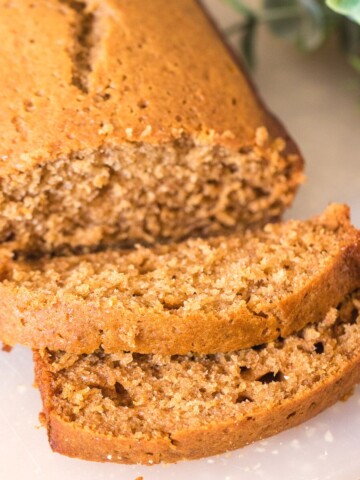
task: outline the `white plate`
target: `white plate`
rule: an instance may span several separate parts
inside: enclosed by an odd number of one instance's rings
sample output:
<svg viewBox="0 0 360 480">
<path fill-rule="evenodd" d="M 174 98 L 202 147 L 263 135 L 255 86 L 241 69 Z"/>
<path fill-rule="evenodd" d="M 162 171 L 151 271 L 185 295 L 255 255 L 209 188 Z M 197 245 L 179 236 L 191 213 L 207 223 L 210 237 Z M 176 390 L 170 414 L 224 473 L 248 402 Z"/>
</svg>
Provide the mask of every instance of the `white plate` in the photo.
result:
<svg viewBox="0 0 360 480">
<path fill-rule="evenodd" d="M 255 479 L 278 480 L 282 474 L 289 480 L 360 480 L 360 388 L 347 402 L 338 404 L 309 422 L 277 436 L 235 452 L 213 458 L 167 466 L 143 467 L 93 463 L 62 457 L 51 452 L 47 442 L 45 429 L 39 428 L 38 413 L 41 409 L 39 393 L 31 387 L 33 380 L 31 353 L 25 348 L 18 347 L 10 354 L 0 352 L 1 381 L 0 386 L 0 479 L 63 480 L 67 478 L 78 480 L 134 480 L 141 475 L 146 480 L 249 480 Z M 360 85 L 355 84 L 355 77 L 345 65 L 341 57 L 333 50 L 306 57 L 296 52 L 290 47 L 261 32 L 258 42 L 259 68 L 255 76 L 264 97 L 288 126 L 301 147 L 307 160 L 308 183 L 302 188 L 293 208 L 287 215 L 302 218 L 321 211 L 329 201 L 347 202 L 352 208 L 354 224 L 360 225 Z M 215 0 L 205 0 L 214 8 L 223 24 L 229 22 L 230 13 Z"/>
<path fill-rule="evenodd" d="M 16 347 L 11 354 L 0 352 L 0 368 L 1 374 L 0 426 L 1 430 L 0 443 L 1 460 L 0 465 L 0 479 L 21 480 L 62 480 L 66 479 L 83 480 L 134 480 L 141 475 L 146 480 L 187 480 L 191 478 L 198 480 L 251 480 L 255 479 L 278 480 L 281 474 L 286 474 L 287 480 L 358 480 L 360 476 L 360 388 L 348 401 L 339 403 L 314 419 L 296 428 L 232 453 L 197 461 L 181 462 L 176 465 L 144 467 L 109 464 L 99 464 L 68 458 L 52 453 L 48 445 L 45 428 L 39 428 L 38 413 L 42 407 L 38 391 L 31 387 L 33 378 L 31 352 L 23 347 Z"/>
</svg>

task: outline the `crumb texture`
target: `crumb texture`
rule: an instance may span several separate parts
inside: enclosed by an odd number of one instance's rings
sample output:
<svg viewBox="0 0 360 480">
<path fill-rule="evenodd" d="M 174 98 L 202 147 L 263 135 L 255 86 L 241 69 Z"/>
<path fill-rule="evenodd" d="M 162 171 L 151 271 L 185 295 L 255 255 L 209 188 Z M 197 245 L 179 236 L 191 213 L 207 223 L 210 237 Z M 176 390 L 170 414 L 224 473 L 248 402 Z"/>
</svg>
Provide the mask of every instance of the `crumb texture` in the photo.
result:
<svg viewBox="0 0 360 480">
<path fill-rule="evenodd" d="M 103 147 L 97 151 L 85 150 L 40 166 L 20 175 L 0 178 L 0 240 L 15 246 L 17 251 L 35 254 L 42 251 L 65 253 L 71 250 L 88 250 L 115 244 L 132 245 L 137 242 L 151 244 L 158 240 L 164 242 L 196 235 L 211 235 L 243 229 L 245 225 L 259 225 L 280 215 L 291 202 L 302 175 L 297 169 L 297 161 L 287 159 L 282 152 L 285 144 L 280 140 L 263 147 L 254 145 L 245 152 L 233 152 L 217 145 L 196 144 L 189 136 L 161 146 L 148 145 L 143 142 L 131 143 L 116 147 Z"/>
<path fill-rule="evenodd" d="M 269 224 L 264 228 L 232 236 L 189 240 L 183 243 L 131 250 L 109 251 L 81 256 L 55 258 L 24 262 L 9 262 L 2 272 L 0 285 L 2 309 L 0 315 L 3 341 L 10 344 L 12 335 L 36 348 L 53 346 L 74 353 L 85 353 L 101 346 L 107 351 L 129 350 L 145 353 L 185 353 L 192 351 L 208 353 L 231 350 L 262 343 L 301 328 L 308 322 L 318 320 L 347 293 L 359 284 L 359 257 L 358 234 L 349 222 L 347 206 L 331 205 L 321 216 L 305 221 L 290 221 L 285 223 Z"/>
<path fill-rule="evenodd" d="M 329 399 L 329 391 L 335 390 L 337 400 L 347 393 L 336 388 L 352 368 L 351 382 L 359 380 L 360 342 L 360 295 L 358 290 L 342 301 L 338 308 L 332 308 L 321 322 L 285 339 L 280 337 L 274 342 L 226 354 L 169 356 L 122 353 L 109 355 L 100 350 L 88 355 L 77 356 L 61 352 L 44 351 L 35 353 L 39 383 L 42 394 L 48 423 L 53 418 L 61 419 L 62 425 L 71 426 L 74 436 L 80 431 L 87 431 L 94 448 L 97 438 L 107 438 L 107 447 L 120 438 L 124 440 L 124 451 L 111 451 L 112 461 L 125 462 L 143 459 L 153 461 L 180 458 L 186 450 L 184 439 L 188 442 L 187 456 L 191 451 L 192 435 L 202 431 L 203 455 L 212 453 L 212 447 L 206 443 L 213 429 L 218 434 L 233 435 L 232 428 L 244 428 L 249 441 L 253 440 L 248 430 L 270 421 L 278 424 L 278 416 L 285 415 L 278 430 L 288 427 L 287 421 L 295 422 L 296 416 L 311 416 L 318 411 L 316 407 L 323 397 Z M 165 439 L 173 441 L 166 445 L 170 452 L 152 453 L 151 446 Z M 138 443 L 146 454 L 131 451 L 132 442 Z M 226 442 L 228 449 L 240 446 Z M 76 451 L 64 453 L 79 455 L 79 445 Z M 65 447 L 58 443 L 56 447 L 60 452 Z"/>
<path fill-rule="evenodd" d="M 262 224 L 279 216 L 292 201 L 296 190 L 303 179 L 301 156 L 283 128 L 264 107 L 246 76 L 236 64 L 195 0 L 164 0 L 120 2 L 113 0 L 99 2 L 74 0 L 15 0 L 0 3 L 0 71 L 12 73 L 2 78 L 0 93 L 0 240 L 18 252 L 27 255 L 49 252 L 65 253 L 92 250 L 100 246 L 178 240 L 191 236 L 216 234 L 242 228 L 246 224 Z"/>
</svg>

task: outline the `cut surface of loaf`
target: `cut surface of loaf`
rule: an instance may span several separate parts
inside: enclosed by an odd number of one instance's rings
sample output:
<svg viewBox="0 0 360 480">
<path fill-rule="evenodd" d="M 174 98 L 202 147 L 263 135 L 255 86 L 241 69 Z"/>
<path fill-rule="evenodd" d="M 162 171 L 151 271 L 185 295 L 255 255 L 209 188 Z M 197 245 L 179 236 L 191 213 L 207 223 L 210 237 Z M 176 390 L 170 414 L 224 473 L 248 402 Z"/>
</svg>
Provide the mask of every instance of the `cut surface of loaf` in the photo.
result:
<svg viewBox="0 0 360 480">
<path fill-rule="evenodd" d="M 237 351 L 228 354 L 169 356 L 122 353 L 109 355 L 100 350 L 88 355 L 77 356 L 61 352 L 34 352 L 36 378 L 43 400 L 43 418 L 47 425 L 50 443 L 53 450 L 70 456 L 102 462 L 141 463 L 175 462 L 182 459 L 197 458 L 235 449 L 303 422 L 346 395 L 360 379 L 360 293 L 355 291 L 336 308 L 332 308 L 321 322 L 307 327 L 299 333 L 256 348 Z"/>
<path fill-rule="evenodd" d="M 261 229 L 231 236 L 205 239 L 192 239 L 182 243 L 130 250 L 110 251 L 79 256 L 27 261 L 6 261 L 0 273 L 0 339 L 7 344 L 23 343 L 33 348 L 48 348 L 75 353 L 91 353 L 100 347 L 111 353 L 126 350 L 144 353 L 178 354 L 192 352 L 208 353 L 223 352 L 251 346 L 275 339 L 280 335 L 284 337 L 312 322 L 318 321 L 349 292 L 360 285 L 359 268 L 359 232 L 350 224 L 348 207 L 340 205 L 330 205 L 323 214 L 306 221 L 291 221 L 268 225 Z"/>
<path fill-rule="evenodd" d="M 217 234 L 251 224 L 258 224 L 279 216 L 290 203 L 302 178 L 302 160 L 296 147 L 284 129 L 262 104 L 248 79 L 235 62 L 204 13 L 195 0 L 115 1 L 17 0 L 13 2 L 0 1 L 0 71 L 7 73 L 1 77 L 0 100 L 0 242 L 8 242 L 11 248 L 26 254 L 96 248 L 100 245 L 147 243 L 181 239 L 193 235 Z"/>
</svg>

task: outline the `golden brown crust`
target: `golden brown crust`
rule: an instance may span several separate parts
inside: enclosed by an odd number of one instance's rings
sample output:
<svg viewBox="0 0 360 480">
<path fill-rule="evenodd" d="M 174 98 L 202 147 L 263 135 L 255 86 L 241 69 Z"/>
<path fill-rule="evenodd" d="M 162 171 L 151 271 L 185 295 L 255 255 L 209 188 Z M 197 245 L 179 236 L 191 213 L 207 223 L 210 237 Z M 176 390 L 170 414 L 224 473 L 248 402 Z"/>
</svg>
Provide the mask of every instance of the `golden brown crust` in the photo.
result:
<svg viewBox="0 0 360 480">
<path fill-rule="evenodd" d="M 302 179 L 303 161 L 297 148 L 282 126 L 265 108 L 245 74 L 238 66 L 195 0 L 156 0 L 144 3 L 138 0 L 121 4 L 113 0 L 99 2 L 62 0 L 40 1 L 17 0 L 11 3 L 0 2 L 0 71 L 11 72 L 2 79 L 0 93 L 0 140 L 0 242 L 6 241 L 15 250 L 28 254 L 93 249 L 101 245 L 148 243 L 181 239 L 193 235 L 212 235 L 250 224 L 260 224 L 278 217 L 291 202 Z M 269 133 L 268 141 L 263 141 L 264 131 Z"/>
<path fill-rule="evenodd" d="M 223 415 L 221 421 L 217 418 L 203 425 L 192 427 L 181 427 L 181 417 L 175 428 L 157 438 L 150 438 L 145 435 L 126 436 L 101 433 L 80 424 L 76 420 L 76 413 L 73 421 L 66 420 L 57 412 L 55 397 L 60 394 L 53 391 L 54 386 L 53 377 L 57 373 L 50 373 L 51 368 L 39 352 L 34 352 L 36 378 L 41 392 L 49 439 L 52 449 L 57 452 L 73 457 L 102 462 L 135 463 L 149 464 L 163 462 L 174 462 L 184 459 L 193 459 L 216 454 L 235 449 L 275 434 L 306 421 L 345 396 L 360 380 L 360 352 L 356 345 L 358 333 L 358 328 L 357 333 L 348 331 L 347 336 L 353 335 L 351 346 L 344 349 L 341 340 L 337 347 L 332 346 L 334 355 L 329 359 L 328 373 L 326 362 L 316 367 L 316 358 L 312 358 L 311 363 L 320 378 L 313 383 L 306 382 L 306 373 L 301 373 L 302 365 L 293 364 L 291 368 L 298 372 L 299 383 L 288 397 L 281 401 L 272 401 L 270 409 L 263 405 L 251 410 L 248 415 L 243 412 L 237 417 Z M 146 404 L 142 407 L 146 413 Z M 159 405 L 159 416 L 162 409 Z"/>
<path fill-rule="evenodd" d="M 334 252 L 321 267 L 315 263 L 310 265 L 309 273 L 299 286 L 286 291 L 277 299 L 262 297 L 253 304 L 249 302 L 224 309 L 219 313 L 215 305 L 211 308 L 201 307 L 177 314 L 177 305 L 167 304 L 159 310 L 142 303 L 142 297 L 137 303 L 138 287 L 125 287 L 124 295 L 117 293 L 123 282 L 122 266 L 118 267 L 121 282 L 109 292 L 105 288 L 108 277 L 116 270 L 117 253 L 100 254 L 105 264 L 114 265 L 109 271 L 105 267 L 102 276 L 95 280 L 99 285 L 100 293 L 91 296 L 92 289 L 96 291 L 96 285 L 89 287 L 86 283 L 88 278 L 78 280 L 70 294 L 61 290 L 73 268 L 81 273 L 82 266 L 81 257 L 50 260 L 44 263 L 44 270 L 40 269 L 35 281 L 31 278 L 33 266 L 8 262 L 5 266 L 0 285 L 0 339 L 7 344 L 21 343 L 34 348 L 47 348 L 75 353 L 89 353 L 101 346 L 107 352 L 126 350 L 143 353 L 184 354 L 190 351 L 206 353 L 226 352 L 267 342 L 301 329 L 309 322 L 316 322 L 323 317 L 330 307 L 335 306 L 348 293 L 359 286 L 359 233 L 349 224 L 348 207 L 333 205 L 321 216 L 309 221 L 319 226 L 336 230 L 334 237 L 336 244 Z M 149 283 L 147 288 L 159 288 L 161 278 L 157 274 Z M 229 236 L 225 241 L 229 252 L 235 244 Z M 325 231 L 321 230 L 311 242 L 320 242 Z M 95 253 L 84 258 L 90 259 L 90 270 L 94 271 L 91 262 L 97 258 Z M 180 282 L 169 286 L 165 277 L 166 289 L 179 288 Z M 219 303 L 222 298 L 221 292 L 214 297 Z M 86 288 L 86 296 L 76 294 Z M 48 269 L 48 280 L 43 280 Z M 151 301 L 158 301 L 156 294 Z M 52 283 L 52 277 L 60 279 Z M 279 284 L 274 284 L 274 288 L 280 288 Z M 205 291 L 209 298 L 212 293 Z"/>
<path fill-rule="evenodd" d="M 286 144 L 286 152 L 289 154 L 295 154 L 298 158 L 297 168 L 300 173 L 304 167 L 304 161 L 299 147 L 289 133 L 279 118 L 272 112 L 269 109 L 261 96 L 255 83 L 242 64 L 239 57 L 226 41 L 224 36 L 214 19 L 208 11 L 205 5 L 200 0 L 196 0 L 198 6 L 202 9 L 213 29 L 217 32 L 219 39 L 223 41 L 223 44 L 229 55 L 242 73 L 246 78 L 248 83 L 257 99 L 259 107 L 263 109 L 269 119 L 268 127 L 270 125 L 271 136 L 283 138 Z"/>
<path fill-rule="evenodd" d="M 84 149 L 97 149 L 105 143 L 120 144 L 129 140 L 126 129 L 132 128 L 131 141 L 165 142 L 177 137 L 181 131 L 206 138 L 215 134 L 218 143 L 237 149 L 252 143 L 255 130 L 260 126 L 267 127 L 272 137 L 285 136 L 285 132 L 259 102 L 248 80 L 235 64 L 228 51 L 194 0 L 155 0 L 147 3 L 137 0 L 120 4 L 113 0 L 95 2 L 45 1 L 34 2 L 23 0 L 0 5 L 3 29 L 0 60 L 0 70 L 4 72 L 11 70 L 13 74 L 2 77 L 0 122 L 2 145 L 1 175 L 23 171 L 45 161 Z M 85 30 L 87 25 L 91 32 L 74 31 L 74 23 Z M 81 59 L 74 60 L 74 54 L 82 48 Z M 151 125 L 151 132 L 145 137 L 143 132 L 147 125 Z M 17 54 L 14 58 L 15 37 Z M 293 146 L 292 153 L 299 153 Z M 232 132 L 233 138 L 225 133 Z"/>
<path fill-rule="evenodd" d="M 72 457 L 99 462 L 135 463 L 150 464 L 162 462 L 171 463 L 186 459 L 196 459 L 221 453 L 243 447 L 256 441 L 269 437 L 307 421 L 338 401 L 360 381 L 360 357 L 352 359 L 347 367 L 336 376 L 328 379 L 304 396 L 300 395 L 270 410 L 264 410 L 253 417 L 236 422 L 223 422 L 214 424 L 205 428 L 192 431 L 180 431 L 172 434 L 171 438 L 143 441 L 127 438 L 118 438 L 101 434 L 95 434 L 90 430 L 76 428 L 75 424 L 68 423 L 63 420 L 51 410 L 50 392 L 45 389 L 46 378 L 37 357 L 35 357 L 35 363 L 37 370 L 37 376 L 44 404 L 44 412 L 46 417 L 49 441 L 53 451 Z"/>
</svg>

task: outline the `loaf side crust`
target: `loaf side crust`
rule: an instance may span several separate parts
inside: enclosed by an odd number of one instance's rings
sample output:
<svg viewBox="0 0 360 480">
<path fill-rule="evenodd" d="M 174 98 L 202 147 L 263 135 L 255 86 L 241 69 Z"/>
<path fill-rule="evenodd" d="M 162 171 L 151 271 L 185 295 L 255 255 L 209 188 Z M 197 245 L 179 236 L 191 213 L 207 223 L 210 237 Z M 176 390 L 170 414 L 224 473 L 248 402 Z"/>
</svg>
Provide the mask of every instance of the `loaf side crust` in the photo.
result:
<svg viewBox="0 0 360 480">
<path fill-rule="evenodd" d="M 298 286 L 294 286 L 274 300 L 279 284 L 269 277 L 265 277 L 250 265 L 249 276 L 244 281 L 253 282 L 252 276 L 261 275 L 256 282 L 268 282 L 268 287 L 275 290 L 266 297 L 256 297 L 257 287 L 255 283 L 251 294 L 240 293 L 245 300 L 234 306 L 237 296 L 220 311 L 219 306 L 228 291 L 214 290 L 203 287 L 194 295 L 178 296 L 180 289 L 188 288 L 181 280 L 183 274 L 175 266 L 173 274 L 181 279 L 165 285 L 168 291 L 163 299 L 164 287 L 144 304 L 142 294 L 160 288 L 162 262 L 173 263 L 176 253 L 163 257 L 155 255 L 149 266 L 142 259 L 148 258 L 147 250 L 131 251 L 124 275 L 120 260 L 125 253 L 110 252 L 77 257 L 49 260 L 40 263 L 4 262 L 0 285 L 0 340 L 9 345 L 20 343 L 35 349 L 47 348 L 75 353 L 90 353 L 100 347 L 107 352 L 132 351 L 142 353 L 185 354 L 190 351 L 204 353 L 225 352 L 260 344 L 276 339 L 280 335 L 284 337 L 304 327 L 307 323 L 319 321 L 331 307 L 336 306 L 345 295 L 360 285 L 359 268 L 360 261 L 359 232 L 350 225 L 348 207 L 333 204 L 320 216 L 308 221 L 310 232 L 313 224 L 322 229 L 311 242 L 321 242 L 324 231 L 331 231 L 337 248 L 321 267 L 316 264 L 316 257 L 304 250 L 314 264 Z M 227 249 L 220 263 L 227 265 L 227 257 L 239 242 L 236 236 L 222 239 L 201 240 L 200 248 L 210 250 L 202 259 L 188 262 L 187 270 L 200 267 L 200 274 L 207 269 L 207 258 L 211 258 L 211 246 L 222 241 Z M 157 248 L 158 253 L 171 249 L 191 255 L 197 239 L 191 244 Z M 148 269 L 156 268 L 146 287 L 141 287 Z M 289 223 L 288 227 L 291 232 L 307 222 Z M 214 273 L 213 283 L 223 282 L 222 274 Z M 241 261 L 236 260 L 234 274 L 243 268 Z M 250 247 L 256 234 L 250 232 L 247 243 Z M 137 272 L 135 286 L 131 286 L 132 271 Z M 200 302 L 186 311 L 186 302 L 195 302 Z M 278 249 L 285 248 L 278 233 Z M 134 260 L 138 263 L 134 270 L 128 267 Z M 230 282 L 234 278 L 231 270 L 227 277 Z M 95 287 L 91 282 L 91 274 L 96 281 Z M 279 275 L 285 274 L 279 264 Z M 201 300 L 206 294 L 206 303 Z M 269 242 L 275 241 L 271 236 Z"/>
<path fill-rule="evenodd" d="M 326 373 L 326 365 L 322 365 L 319 371 L 319 379 L 314 384 L 298 386 L 289 397 L 279 403 L 270 401 L 271 406 L 254 409 L 248 414 L 240 412 L 238 418 L 223 414 L 222 419 L 193 427 L 181 427 L 181 417 L 174 429 L 154 438 L 135 434 L 126 436 L 107 434 L 93 430 L 74 421 L 65 420 L 56 410 L 55 399 L 59 394 L 53 391 L 56 375 L 46 363 L 46 356 L 38 352 L 34 353 L 36 377 L 43 401 L 43 414 L 46 422 L 50 444 L 54 451 L 73 457 L 102 462 L 137 463 L 151 464 L 162 462 L 175 462 L 185 459 L 195 459 L 236 449 L 256 441 L 276 434 L 310 419 L 337 401 L 345 397 L 360 380 L 360 350 L 354 342 L 352 351 L 342 352 L 340 346 L 336 347 L 328 368 L 332 373 Z M 292 365 L 295 370 L 302 366 Z M 160 405 L 158 415 L 162 415 Z M 321 352 L 313 354 L 321 356 Z M 359 334 L 354 331 L 354 337 Z"/>
<path fill-rule="evenodd" d="M 37 381 L 40 387 L 49 440 L 51 447 L 53 451 L 67 456 L 96 462 L 137 463 L 151 465 L 161 462 L 166 463 L 175 463 L 182 460 L 198 459 L 238 449 L 257 441 L 273 436 L 283 431 L 296 426 L 312 418 L 344 397 L 360 382 L 360 357 L 352 359 L 344 370 L 340 371 L 338 376 L 334 376 L 302 397 L 298 397 L 267 411 L 258 412 L 256 416 L 249 419 L 245 418 L 238 422 L 221 422 L 202 429 L 191 431 L 180 431 L 172 434 L 170 438 L 164 439 L 150 440 L 143 442 L 128 438 L 116 438 L 102 434 L 98 434 L 86 429 L 79 429 L 73 424 L 63 421 L 51 408 L 51 391 L 46 391 L 46 385 L 49 381 L 38 357 L 35 355 Z"/>
</svg>

